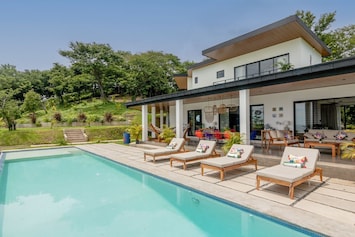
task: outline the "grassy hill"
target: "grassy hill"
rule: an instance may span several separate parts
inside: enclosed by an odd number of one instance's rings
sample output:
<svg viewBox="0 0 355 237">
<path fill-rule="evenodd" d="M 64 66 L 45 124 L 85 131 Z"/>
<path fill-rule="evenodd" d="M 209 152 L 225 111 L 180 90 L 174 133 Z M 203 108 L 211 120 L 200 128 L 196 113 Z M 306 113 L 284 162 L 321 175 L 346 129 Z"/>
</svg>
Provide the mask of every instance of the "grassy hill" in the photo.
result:
<svg viewBox="0 0 355 237">
<path fill-rule="evenodd" d="M 93 99 L 95 100 L 80 102 L 82 103 L 72 104 L 64 107 L 56 106 L 47 106 L 46 110 L 40 110 L 36 111 L 37 124 L 40 125 L 40 123 L 46 123 L 55 121 L 69 124 L 69 125 L 73 122 L 78 122 L 84 121 L 88 123 L 93 122 L 103 122 L 118 121 L 135 120 L 140 121 L 140 112 L 138 111 L 125 108 L 124 101 L 118 102 L 104 102 L 98 99 Z M 28 113 L 24 114 L 22 118 L 17 120 L 17 124 L 24 124 L 31 123 L 31 119 Z M 61 119 L 55 119 L 59 117 Z"/>
<path fill-rule="evenodd" d="M 31 124 L 31 119 L 28 113 L 23 115 L 17 122 L 18 125 L 16 131 L 8 131 L 4 123 L 0 121 L 0 149 L 25 148 L 35 145 L 46 144 L 50 144 L 65 145 L 66 143 L 63 134 L 63 129 L 71 126 L 75 122 L 79 122 L 85 115 L 86 121 L 81 121 L 90 142 L 101 142 L 107 140 L 119 140 L 123 138 L 123 133 L 131 123 L 141 123 L 141 112 L 136 110 L 127 109 L 124 105 L 124 101 L 114 102 L 103 102 L 100 100 L 91 100 L 63 107 L 59 107 L 53 106 L 49 107 L 45 110 L 40 110 L 36 111 L 36 126 L 29 128 L 19 128 L 27 124 Z M 112 125 L 116 122 L 122 122 L 122 125 Z M 45 127 L 43 123 L 49 123 L 50 126 Z M 60 114 L 60 121 L 55 119 Z M 108 119 L 113 122 L 107 121 Z M 98 124 L 101 126 L 96 126 Z"/>
</svg>

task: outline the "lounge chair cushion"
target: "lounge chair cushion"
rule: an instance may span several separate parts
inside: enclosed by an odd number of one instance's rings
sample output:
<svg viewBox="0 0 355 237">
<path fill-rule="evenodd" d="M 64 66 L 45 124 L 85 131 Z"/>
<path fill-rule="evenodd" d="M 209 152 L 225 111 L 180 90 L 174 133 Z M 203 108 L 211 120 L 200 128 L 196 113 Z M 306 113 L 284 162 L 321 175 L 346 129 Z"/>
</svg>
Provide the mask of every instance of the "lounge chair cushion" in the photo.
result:
<svg viewBox="0 0 355 237">
<path fill-rule="evenodd" d="M 172 158 L 176 158 L 180 160 L 186 161 L 198 159 L 208 157 L 211 155 L 205 152 L 206 153 L 203 153 L 195 151 L 190 151 L 192 152 L 188 152 L 177 154 L 170 156 Z"/>
<path fill-rule="evenodd" d="M 300 169 L 292 167 L 288 167 L 283 165 L 278 165 L 270 167 L 260 170 L 259 169 L 256 173 L 261 176 L 275 179 L 279 180 L 283 180 L 292 183 L 301 179 L 313 173 L 314 171 L 313 169 L 305 168 Z"/>
<path fill-rule="evenodd" d="M 210 159 L 202 161 L 201 162 L 201 163 L 216 167 L 223 168 L 234 165 L 240 164 L 245 162 L 245 160 L 237 159 L 229 157 L 219 157 L 221 158 Z"/>
<path fill-rule="evenodd" d="M 186 152 L 184 153 L 174 154 L 169 157 L 180 160 L 187 161 L 192 160 L 205 158 L 210 157 L 215 148 L 216 144 L 216 141 L 202 140 L 201 139 L 197 147 L 197 149 L 201 145 L 203 144 L 208 147 L 204 153 L 195 151 Z"/>
<path fill-rule="evenodd" d="M 232 158 L 227 156 L 211 159 L 201 161 L 201 163 L 217 167 L 222 168 L 234 165 L 241 164 L 247 161 L 252 153 L 255 146 L 249 145 L 234 144 L 231 148 L 229 152 L 232 150 L 242 149 L 243 151 L 242 155 L 241 153 L 241 158 L 235 159 L 237 158 Z"/>
<path fill-rule="evenodd" d="M 182 138 L 173 138 L 170 144 L 172 143 L 176 143 L 174 149 L 166 147 L 159 148 L 155 149 L 150 149 L 144 150 L 144 153 L 148 155 L 157 156 L 163 155 L 166 154 L 168 155 L 172 153 L 175 153 L 181 150 L 185 142 L 186 141 Z"/>
</svg>

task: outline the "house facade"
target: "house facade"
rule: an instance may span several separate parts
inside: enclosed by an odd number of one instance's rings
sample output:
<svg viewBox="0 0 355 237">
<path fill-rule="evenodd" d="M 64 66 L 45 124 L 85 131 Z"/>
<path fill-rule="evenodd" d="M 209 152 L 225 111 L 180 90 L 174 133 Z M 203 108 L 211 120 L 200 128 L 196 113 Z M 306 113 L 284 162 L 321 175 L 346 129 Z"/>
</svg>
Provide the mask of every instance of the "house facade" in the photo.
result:
<svg viewBox="0 0 355 237">
<path fill-rule="evenodd" d="M 205 128 L 222 131 L 226 129 L 232 129 L 241 133 L 245 143 L 261 138 L 261 130 L 268 129 L 291 129 L 295 135 L 301 135 L 308 129 L 314 128 L 341 129 L 348 129 L 355 125 L 351 113 L 355 113 L 355 58 L 349 58 L 326 63 L 322 63 L 322 57 L 329 55 L 330 51 L 326 46 L 298 17 L 294 15 L 248 33 L 218 44 L 202 51 L 202 53 L 207 59 L 192 66 L 186 75 L 178 75 L 174 78 L 181 91 L 171 94 L 148 98 L 138 101 L 127 103 L 127 107 L 142 109 L 143 140 L 148 140 L 148 129 L 150 123 L 161 127 L 164 123 L 171 127 L 176 127 L 177 137 L 182 137 L 184 128 L 189 125 L 191 129 L 188 134 L 193 136 L 198 129 Z M 149 112 L 152 119 L 148 122 Z"/>
</svg>

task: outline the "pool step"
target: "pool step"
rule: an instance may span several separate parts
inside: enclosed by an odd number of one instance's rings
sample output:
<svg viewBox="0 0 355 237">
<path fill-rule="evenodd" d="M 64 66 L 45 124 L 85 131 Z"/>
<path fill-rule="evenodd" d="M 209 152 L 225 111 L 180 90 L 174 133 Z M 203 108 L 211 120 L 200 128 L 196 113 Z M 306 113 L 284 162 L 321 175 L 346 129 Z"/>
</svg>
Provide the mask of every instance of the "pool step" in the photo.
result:
<svg viewBox="0 0 355 237">
<path fill-rule="evenodd" d="M 83 129 L 66 129 L 64 130 L 64 134 L 65 140 L 69 143 L 78 143 L 87 142 L 88 138 Z"/>
</svg>

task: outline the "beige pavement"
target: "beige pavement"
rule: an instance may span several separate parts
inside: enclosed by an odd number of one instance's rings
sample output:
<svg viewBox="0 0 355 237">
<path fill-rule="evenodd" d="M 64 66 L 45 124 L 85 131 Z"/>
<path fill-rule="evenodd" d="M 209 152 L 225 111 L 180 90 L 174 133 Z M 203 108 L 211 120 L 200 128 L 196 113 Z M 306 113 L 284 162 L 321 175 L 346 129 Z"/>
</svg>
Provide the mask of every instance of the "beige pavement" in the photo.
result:
<svg viewBox="0 0 355 237">
<path fill-rule="evenodd" d="M 194 163 L 187 166 L 187 170 L 183 170 L 181 164 L 175 162 L 171 168 L 168 157 L 159 158 L 154 164 L 151 160 L 143 161 L 143 149 L 138 147 L 114 144 L 92 144 L 88 145 L 78 145 L 77 147 L 108 158 L 118 162 L 150 173 L 201 191 L 244 206 L 268 215 L 282 219 L 308 229 L 330 236 L 354 236 L 355 230 L 355 182 L 333 178 L 325 177 L 321 183 L 318 176 L 314 177 L 311 181 L 298 186 L 295 191 L 295 199 L 291 200 L 288 196 L 288 188 L 270 183 L 263 182 L 260 190 L 255 190 L 256 177 L 253 166 L 248 167 L 243 167 L 234 171 L 227 172 L 225 181 L 220 181 L 218 172 L 206 170 L 205 175 L 201 176 L 199 162 Z M 259 169 L 264 168 L 259 166 Z"/>
</svg>

